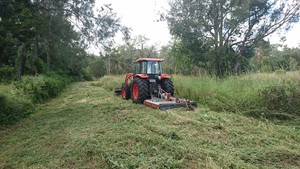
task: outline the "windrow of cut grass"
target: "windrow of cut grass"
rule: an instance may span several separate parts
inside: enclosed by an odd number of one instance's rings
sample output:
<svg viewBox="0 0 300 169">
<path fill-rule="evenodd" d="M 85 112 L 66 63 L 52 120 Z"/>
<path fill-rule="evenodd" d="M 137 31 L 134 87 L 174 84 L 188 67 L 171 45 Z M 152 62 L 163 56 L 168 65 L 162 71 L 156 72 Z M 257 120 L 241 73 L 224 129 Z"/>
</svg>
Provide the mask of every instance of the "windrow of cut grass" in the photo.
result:
<svg viewBox="0 0 300 169">
<path fill-rule="evenodd" d="M 292 72 L 294 73 L 280 74 L 251 74 L 240 76 L 233 76 L 222 79 L 211 77 L 195 77 L 174 75 L 173 80 L 175 88 L 175 92 L 177 96 L 184 97 L 188 99 L 197 101 L 202 106 L 206 106 L 215 111 L 226 111 L 238 113 L 245 113 L 249 115 L 271 118 L 292 118 L 300 116 L 300 92 L 299 88 L 300 84 L 300 76 L 299 72 Z"/>
</svg>

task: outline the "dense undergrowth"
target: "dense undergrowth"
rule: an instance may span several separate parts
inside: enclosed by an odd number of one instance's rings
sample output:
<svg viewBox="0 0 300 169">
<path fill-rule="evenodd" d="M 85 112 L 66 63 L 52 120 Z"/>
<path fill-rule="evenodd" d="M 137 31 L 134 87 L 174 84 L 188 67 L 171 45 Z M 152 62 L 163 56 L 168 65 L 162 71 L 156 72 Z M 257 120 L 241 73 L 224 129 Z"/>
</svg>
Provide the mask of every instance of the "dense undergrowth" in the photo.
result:
<svg viewBox="0 0 300 169">
<path fill-rule="evenodd" d="M 43 74 L 36 76 L 23 76 L 21 81 L 17 82 L 11 82 L 12 80 L 8 78 L 4 81 L 5 83 L 0 85 L 1 86 L 0 91 L 0 126 L 5 125 L 11 124 L 25 117 L 34 112 L 34 105 L 40 103 L 44 103 L 50 99 L 55 97 L 61 93 L 64 88 L 73 81 L 78 80 L 68 76 L 61 74 L 55 73 L 51 73 Z"/>
<path fill-rule="evenodd" d="M 299 71 L 287 74 L 251 74 L 240 76 L 233 76 L 222 79 L 207 77 L 194 77 L 174 76 L 173 78 L 177 96 L 178 95 L 196 101 L 202 106 L 206 106 L 215 111 L 225 111 L 239 113 L 243 113 L 251 116 L 271 118 L 272 119 L 288 119 L 298 117 L 300 116 L 300 81 L 299 83 L 300 76 Z"/>
<path fill-rule="evenodd" d="M 39 103 L 44 102 L 58 95 L 66 86 L 68 84 L 71 82 L 71 79 L 64 75 L 51 74 L 49 75 L 29 76 L 24 76 L 21 81 L 22 82 L 15 82 L 14 86 L 16 90 L 19 94 L 23 94 L 27 96 L 31 101 L 35 103 Z"/>
<path fill-rule="evenodd" d="M 8 125 L 13 123 L 29 115 L 34 112 L 33 104 L 24 97 L 21 97 L 12 93 L 8 92 L 3 92 L 3 89 L 0 93 L 0 127 L 3 125 Z M 4 88 L 4 85 L 1 85 L 1 88 Z"/>
</svg>

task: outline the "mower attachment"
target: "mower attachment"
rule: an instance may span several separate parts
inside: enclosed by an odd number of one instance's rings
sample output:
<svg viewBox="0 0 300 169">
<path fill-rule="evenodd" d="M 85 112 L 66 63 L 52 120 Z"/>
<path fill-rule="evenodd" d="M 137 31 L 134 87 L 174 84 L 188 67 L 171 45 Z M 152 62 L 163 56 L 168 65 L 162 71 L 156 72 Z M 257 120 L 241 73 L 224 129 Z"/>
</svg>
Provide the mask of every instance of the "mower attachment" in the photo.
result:
<svg viewBox="0 0 300 169">
<path fill-rule="evenodd" d="M 174 97 L 163 98 L 151 97 L 153 98 L 144 101 L 144 105 L 154 108 L 160 109 L 161 110 L 165 110 L 182 107 L 186 107 L 188 111 L 189 110 L 194 110 L 194 107 L 197 107 L 197 103 L 196 102 L 183 99 L 176 98 Z"/>
</svg>

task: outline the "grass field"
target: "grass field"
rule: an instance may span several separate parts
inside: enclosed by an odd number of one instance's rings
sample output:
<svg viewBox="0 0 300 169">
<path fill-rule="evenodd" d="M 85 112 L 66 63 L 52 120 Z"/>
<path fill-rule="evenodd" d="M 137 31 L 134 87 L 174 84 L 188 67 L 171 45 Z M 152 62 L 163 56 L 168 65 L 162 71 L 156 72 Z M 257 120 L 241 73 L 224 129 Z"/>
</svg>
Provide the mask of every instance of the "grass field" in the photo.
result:
<svg viewBox="0 0 300 169">
<path fill-rule="evenodd" d="M 112 89 L 120 84 L 124 77 L 113 77 L 109 76 L 93 82 L 82 82 L 72 84 L 58 97 L 44 104 L 39 104 L 35 113 L 13 125 L 0 130 L 0 168 L 300 168 L 300 130 L 299 123 L 293 121 L 281 123 L 276 123 L 269 120 L 245 116 L 241 113 L 221 112 L 216 112 L 205 106 L 201 105 L 194 111 L 187 111 L 183 109 L 178 109 L 163 111 L 156 110 L 140 105 L 134 104 L 130 101 L 124 101 L 118 96 L 114 96 Z"/>
</svg>

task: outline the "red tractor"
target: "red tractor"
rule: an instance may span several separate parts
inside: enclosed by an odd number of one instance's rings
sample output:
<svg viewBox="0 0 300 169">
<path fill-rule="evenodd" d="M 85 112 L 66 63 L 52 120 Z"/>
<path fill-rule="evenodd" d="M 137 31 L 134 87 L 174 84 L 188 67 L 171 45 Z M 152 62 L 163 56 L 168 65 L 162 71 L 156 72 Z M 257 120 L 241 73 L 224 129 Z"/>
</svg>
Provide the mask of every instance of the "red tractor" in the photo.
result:
<svg viewBox="0 0 300 169">
<path fill-rule="evenodd" d="M 152 58 L 140 58 L 136 60 L 135 73 L 127 73 L 125 79 L 125 83 L 123 83 L 121 89 L 121 94 L 123 99 L 127 100 L 131 98 L 134 103 L 143 103 L 146 105 L 154 108 L 167 109 L 185 106 L 189 107 L 196 106 L 196 102 L 186 100 L 184 99 L 180 99 L 173 97 L 174 91 L 173 83 L 168 75 L 162 73 L 162 68 L 161 63 L 164 59 Z M 120 90 L 116 90 L 116 92 L 120 91 Z"/>
</svg>

